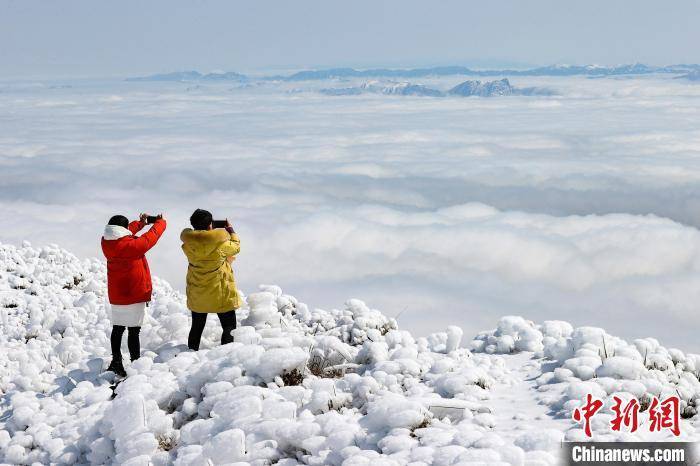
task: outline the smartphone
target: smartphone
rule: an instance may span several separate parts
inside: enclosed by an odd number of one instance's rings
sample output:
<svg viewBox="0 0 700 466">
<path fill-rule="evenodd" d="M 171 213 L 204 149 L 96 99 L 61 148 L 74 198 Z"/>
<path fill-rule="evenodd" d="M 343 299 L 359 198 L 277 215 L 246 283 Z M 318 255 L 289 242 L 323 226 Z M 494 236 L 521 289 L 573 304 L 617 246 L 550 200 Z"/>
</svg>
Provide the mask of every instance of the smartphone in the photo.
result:
<svg viewBox="0 0 700 466">
<path fill-rule="evenodd" d="M 227 223 L 227 221 L 225 220 L 213 220 L 212 223 L 212 228 L 225 228 Z"/>
<path fill-rule="evenodd" d="M 151 224 L 155 223 L 155 221 L 159 218 L 156 216 L 147 216 L 146 218 L 146 222 L 147 224 Z"/>
</svg>

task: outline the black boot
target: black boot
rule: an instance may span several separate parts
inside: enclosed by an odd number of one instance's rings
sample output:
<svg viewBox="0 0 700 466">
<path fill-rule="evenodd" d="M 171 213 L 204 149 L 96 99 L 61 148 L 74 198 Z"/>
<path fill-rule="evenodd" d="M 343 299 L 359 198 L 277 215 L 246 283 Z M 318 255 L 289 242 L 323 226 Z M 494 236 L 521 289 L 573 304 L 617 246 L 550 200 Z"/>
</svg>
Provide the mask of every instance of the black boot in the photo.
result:
<svg viewBox="0 0 700 466">
<path fill-rule="evenodd" d="M 123 364 L 124 363 L 120 360 L 113 359 L 112 361 L 106 370 L 106 371 L 110 371 L 121 377 L 126 377 L 126 373 Z"/>
</svg>

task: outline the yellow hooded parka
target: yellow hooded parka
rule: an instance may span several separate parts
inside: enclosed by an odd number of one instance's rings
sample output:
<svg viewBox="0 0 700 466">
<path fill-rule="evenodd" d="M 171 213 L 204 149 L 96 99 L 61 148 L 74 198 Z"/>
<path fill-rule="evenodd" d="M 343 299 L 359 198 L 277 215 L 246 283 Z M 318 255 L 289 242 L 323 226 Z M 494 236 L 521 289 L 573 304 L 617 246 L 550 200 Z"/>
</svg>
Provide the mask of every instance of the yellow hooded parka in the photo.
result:
<svg viewBox="0 0 700 466">
<path fill-rule="evenodd" d="M 181 234 L 182 248 L 189 262 L 186 283 L 187 306 L 192 312 L 209 313 L 218 313 L 230 311 L 240 307 L 241 301 L 236 286 L 231 265 L 226 258 L 237 255 L 240 250 L 240 242 L 236 233 L 229 234 L 225 229 L 201 230 L 194 230 L 186 227 Z"/>
</svg>

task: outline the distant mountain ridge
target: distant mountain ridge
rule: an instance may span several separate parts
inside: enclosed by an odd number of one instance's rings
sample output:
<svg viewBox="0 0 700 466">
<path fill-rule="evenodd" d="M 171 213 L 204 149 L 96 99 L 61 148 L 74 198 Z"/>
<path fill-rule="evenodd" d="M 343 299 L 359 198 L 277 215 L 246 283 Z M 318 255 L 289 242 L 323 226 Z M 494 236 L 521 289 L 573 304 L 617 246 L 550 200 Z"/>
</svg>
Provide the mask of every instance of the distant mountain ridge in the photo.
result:
<svg viewBox="0 0 700 466">
<path fill-rule="evenodd" d="M 437 76 L 467 75 L 483 77 L 510 76 L 605 76 L 638 75 L 658 73 L 679 74 L 700 73 L 700 64 L 680 64 L 660 66 L 653 66 L 636 63 L 609 67 L 596 65 L 553 65 L 522 70 L 505 69 L 501 70 L 477 70 L 462 66 L 444 66 L 425 68 L 393 69 L 387 68 L 377 68 L 361 70 L 353 68 L 336 68 L 313 70 L 304 70 L 288 75 L 263 76 L 256 79 L 262 80 L 297 81 L 354 78 L 377 78 L 381 77 L 398 78 L 415 78 Z M 177 71 L 179 72 L 163 73 L 140 77 L 127 78 L 127 81 L 236 81 L 240 82 L 250 80 L 254 78 L 235 72 L 209 73 L 204 74 L 196 71 Z"/>
<path fill-rule="evenodd" d="M 453 75 L 469 75 L 486 77 L 497 76 L 561 76 L 584 75 L 596 76 L 665 73 L 685 73 L 700 70 L 700 65 L 694 64 L 671 65 L 658 67 L 641 64 L 632 64 L 607 67 L 595 65 L 554 65 L 523 70 L 476 70 L 461 66 L 455 66 L 409 69 L 387 69 L 383 68 L 360 70 L 349 68 L 339 68 L 319 70 L 307 70 L 298 72 L 288 76 L 278 76 L 275 78 L 290 81 L 333 79 L 335 78 L 410 77 L 446 76 Z"/>
<path fill-rule="evenodd" d="M 421 77 L 459 75 L 469 75 L 486 77 L 499 76 L 561 76 L 584 75 L 596 76 L 665 73 L 685 73 L 700 70 L 700 65 L 694 64 L 671 65 L 658 67 L 641 64 L 632 64 L 607 67 L 595 65 L 554 65 L 523 70 L 476 70 L 461 66 L 455 66 L 409 69 L 389 69 L 383 68 L 360 70 L 349 68 L 341 68 L 301 71 L 288 76 L 278 76 L 274 78 L 290 81 L 317 80 L 341 78 L 402 77 Z"/>
<path fill-rule="evenodd" d="M 248 81 L 249 78 L 245 75 L 234 72 L 225 72 L 219 73 L 217 72 L 204 74 L 192 70 L 188 71 L 181 71 L 166 73 L 156 74 L 140 77 L 130 77 L 125 80 L 138 82 L 145 81 L 165 81 L 180 82 L 203 81 L 230 81 L 243 82 Z"/>
<path fill-rule="evenodd" d="M 371 93 L 390 95 L 401 95 L 441 97 L 445 95 L 442 91 L 422 85 L 405 82 L 399 83 L 392 83 L 383 85 L 376 82 L 366 82 L 358 86 L 342 88 L 326 88 L 319 91 L 323 94 L 334 96 L 340 96 L 357 95 Z"/>
<path fill-rule="evenodd" d="M 370 93 L 390 95 L 418 96 L 437 97 L 456 96 L 467 97 L 474 96 L 485 97 L 519 95 L 553 95 L 554 92 L 546 88 L 529 87 L 525 88 L 519 88 L 512 86 L 507 78 L 484 82 L 477 80 L 467 80 L 446 91 L 436 89 L 423 85 L 406 82 L 383 85 L 377 82 L 366 82 L 358 86 L 342 88 L 326 88 L 319 91 L 324 94 L 334 96 L 346 96 Z"/>
</svg>

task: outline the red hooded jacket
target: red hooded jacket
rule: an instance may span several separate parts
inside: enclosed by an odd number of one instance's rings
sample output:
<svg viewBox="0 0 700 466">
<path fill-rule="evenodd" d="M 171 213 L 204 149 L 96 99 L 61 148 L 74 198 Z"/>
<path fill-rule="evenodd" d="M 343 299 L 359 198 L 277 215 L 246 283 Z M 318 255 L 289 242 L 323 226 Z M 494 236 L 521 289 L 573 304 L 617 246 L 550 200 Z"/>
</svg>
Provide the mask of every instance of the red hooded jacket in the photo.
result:
<svg viewBox="0 0 700 466">
<path fill-rule="evenodd" d="M 119 226 L 107 225 L 101 244 L 103 252 L 107 260 L 107 275 L 109 300 L 111 304 L 126 305 L 151 301 L 152 285 L 149 267 L 144 254 L 154 246 L 166 228 L 166 220 L 158 219 L 147 232 L 139 237 L 134 235 L 144 227 L 145 223 L 138 221 L 131 222 L 127 229 Z"/>
</svg>

